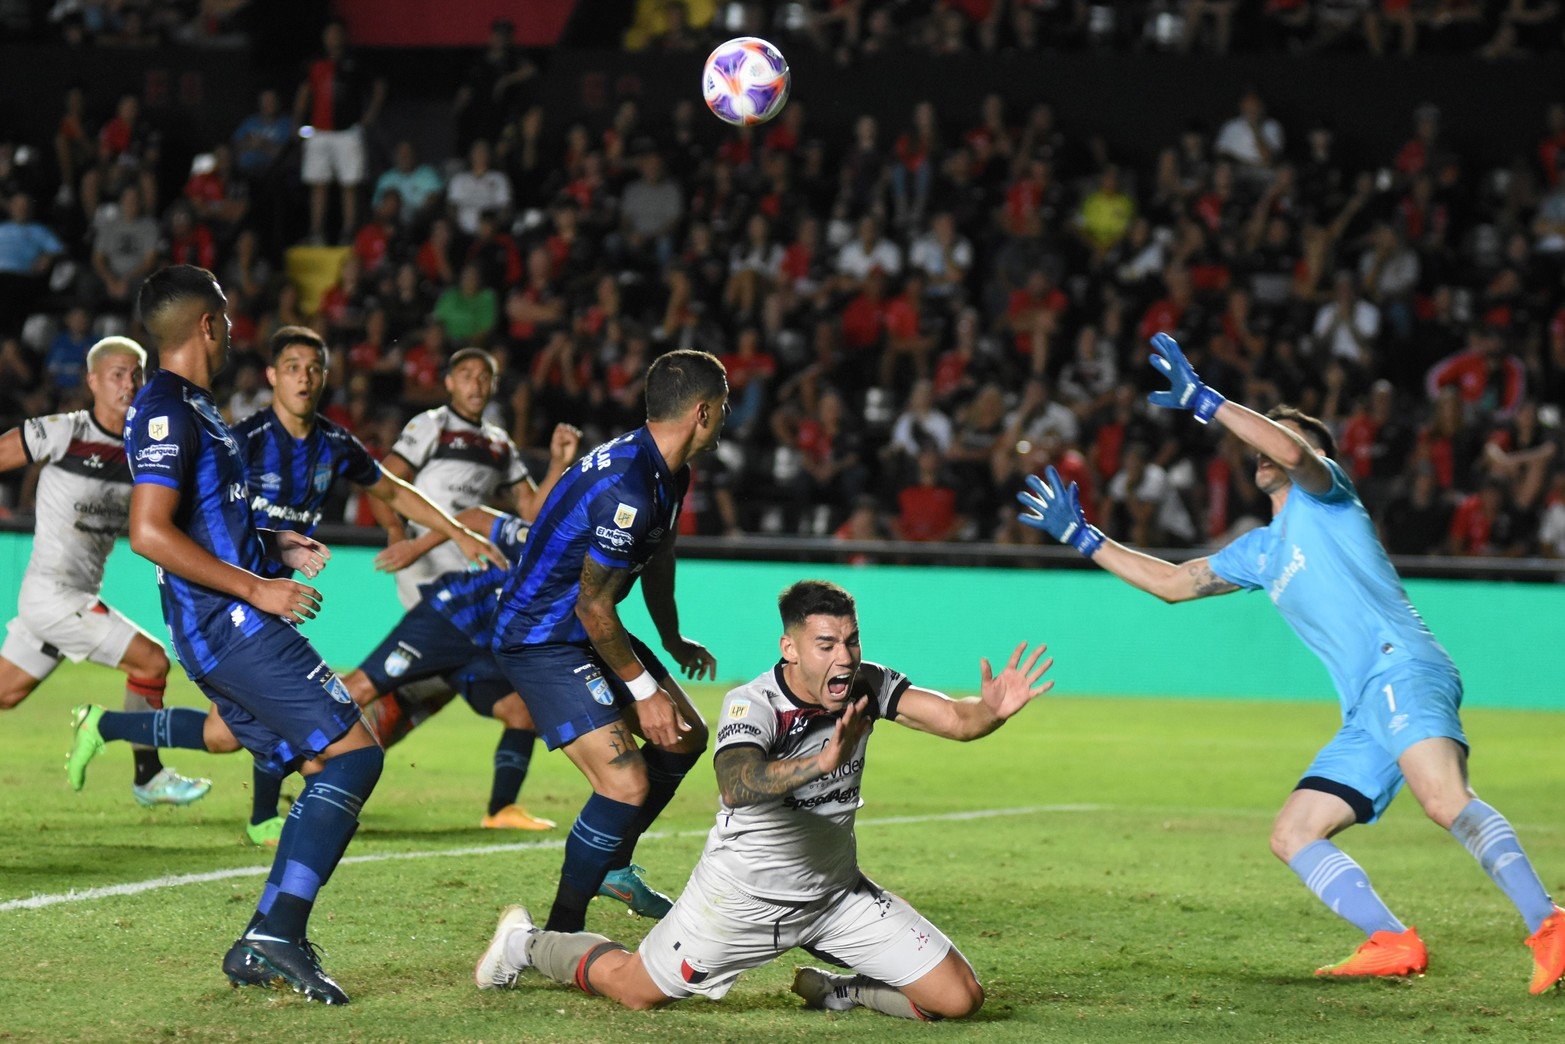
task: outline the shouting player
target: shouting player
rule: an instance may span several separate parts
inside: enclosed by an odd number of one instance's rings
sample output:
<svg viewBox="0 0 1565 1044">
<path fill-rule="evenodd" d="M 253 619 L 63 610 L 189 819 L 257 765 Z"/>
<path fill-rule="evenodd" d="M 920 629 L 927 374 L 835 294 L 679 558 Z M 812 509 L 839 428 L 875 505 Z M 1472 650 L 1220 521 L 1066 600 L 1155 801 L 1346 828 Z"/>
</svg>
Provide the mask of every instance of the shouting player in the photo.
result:
<svg viewBox="0 0 1565 1044">
<path fill-rule="evenodd" d="M 742 972 L 764 965 L 794 946 L 854 971 L 850 976 L 802 967 L 792 986 L 810 1007 L 841 1011 L 860 1006 L 885 1014 L 909 1019 L 962 1018 L 977 1012 L 985 997 L 971 966 L 945 935 L 902 898 L 870 881 L 858 867 L 854 830 L 870 728 L 882 719 L 949 739 L 972 740 L 993 732 L 1054 683 L 1038 683 L 1053 661 L 1038 663 L 1046 648 L 1017 647 L 999 676 L 982 660 L 980 696 L 958 701 L 919 687 L 891 668 L 862 660 L 855 602 L 848 592 L 829 582 L 806 580 L 785 589 L 778 601 L 783 627 L 778 664 L 725 697 L 714 760 L 721 798 L 716 825 L 682 895 L 634 953 L 598 934 L 537 930 L 524 907 L 509 907 L 474 973 L 480 989 L 512 987 L 524 968 L 639 1010 L 698 995 L 715 1000 L 725 995 Z"/>
<path fill-rule="evenodd" d="M 161 269 L 146 280 L 137 297 L 142 322 L 159 346 L 162 365 L 138 395 L 128 419 L 125 445 L 133 476 L 130 525 L 132 549 L 156 564 L 165 619 L 182 667 L 217 707 L 230 732 L 254 755 L 280 772 L 299 769 L 308 779 L 281 835 L 271 872 L 250 924 L 224 957 L 224 972 L 235 985 L 288 985 L 312 1000 L 345 1004 L 349 997 L 323 970 L 307 936 L 308 918 L 319 890 L 329 879 L 358 826 L 359 813 L 381 775 L 383 754 L 338 678 L 294 625 L 319 611 L 320 592 L 288 578 L 262 576 L 264 558 L 314 577 L 330 554 L 320 543 L 294 532 L 256 529 L 239 446 L 219 414 L 209 389 L 227 354 L 230 328 L 226 297 L 210 271 L 182 264 Z M 79 723 L 103 729 L 101 708 L 78 708 Z"/>
<path fill-rule="evenodd" d="M 636 841 L 671 799 L 678 785 L 706 747 L 706 728 L 681 687 L 649 648 L 626 631 L 615 608 L 641 573 L 643 596 L 664 648 L 690 677 L 715 676 L 715 661 L 704 646 L 681 636 L 674 594 L 676 515 L 689 483 L 689 460 L 716 447 L 729 406 L 725 371 L 714 355 L 681 349 L 657 358 L 646 376 L 647 425 L 592 450 L 555 484 L 503 589 L 491 645 L 514 690 L 521 694 L 550 750 L 563 748 L 594 789 L 567 838 L 564 863 L 548 924 L 551 930 L 574 932 L 583 928 L 587 904 L 598 893 L 619 899 L 643 916 L 661 917 L 670 901 L 646 885 L 631 860 Z M 647 740 L 638 749 L 634 733 Z"/>
<path fill-rule="evenodd" d="M 34 547 L 22 581 L 16 617 L 10 622 L 0 657 L 0 709 L 15 708 L 67 657 L 116 668 L 126 673 L 125 711 L 161 711 L 170 661 L 159 643 L 118 611 L 104 604 L 99 597 L 106 559 L 128 521 L 131 481 L 122 440 L 126 414 L 143 381 L 146 354 L 139 344 L 125 337 L 108 337 L 95 344 L 87 354 L 87 385 L 93 396 L 92 408 L 32 419 L 0 438 L 0 471 L 9 471 L 36 462 L 44 465 L 37 482 Z M 137 803 L 185 805 L 201 798 L 211 788 L 211 780 L 187 778 L 162 765 L 155 747 L 136 745 L 132 793 Z"/>
<path fill-rule="evenodd" d="M 1478 798 L 1468 782 L 1468 745 L 1458 715 L 1463 686 L 1455 665 L 1414 609 L 1346 472 L 1333 460 L 1334 442 L 1326 424 L 1287 406 L 1263 416 L 1229 400 L 1202 383 L 1173 338 L 1158 333 L 1152 362 L 1172 386 L 1149 396 L 1155 406 L 1190 410 L 1201 423 L 1215 419 L 1256 451 L 1255 480 L 1275 511 L 1271 524 L 1244 535 L 1216 554 L 1177 566 L 1123 547 L 1086 522 L 1074 483 L 1066 489 L 1052 467 L 1045 482 L 1030 476 L 1021 521 L 1049 533 L 1129 584 L 1171 603 L 1241 590 L 1264 590 L 1297 635 L 1321 658 L 1333 678 L 1342 705 L 1343 727 L 1313 760 L 1275 820 L 1270 847 L 1330 909 L 1359 928 L 1368 938 L 1351 957 L 1316 973 L 1335 976 L 1389 976 L 1422 973 L 1428 953 L 1416 930 L 1397 919 L 1372 888 L 1364 871 L 1329 839 L 1355 824 L 1377 821 L 1405 781 L 1428 816 L 1462 843 L 1523 915 L 1534 960 L 1531 993 L 1541 993 L 1565 976 L 1565 911 L 1554 905 L 1504 815 Z"/>
<path fill-rule="evenodd" d="M 480 348 L 463 348 L 451 356 L 445 381 L 451 402 L 413 417 L 381 465 L 387 473 L 412 483 L 431 500 L 453 514 L 488 501 L 509 487 L 515 513 L 530 521 L 561 474 L 575 460 L 581 432 L 566 424 L 557 425 L 551 437 L 549 470 L 541 486 L 535 486 L 516 447 L 502 429 L 482 419 L 499 369 L 493 356 Z M 370 506 L 387 532 L 387 563 L 396 571 L 397 590 L 405 610 L 419 603 L 419 588 L 446 573 L 467 568 L 459 547 L 444 543 L 415 560 L 399 558 L 406 538 L 424 533 L 416 518 L 412 527 L 406 527 L 396 512 L 373 501 Z"/>
</svg>

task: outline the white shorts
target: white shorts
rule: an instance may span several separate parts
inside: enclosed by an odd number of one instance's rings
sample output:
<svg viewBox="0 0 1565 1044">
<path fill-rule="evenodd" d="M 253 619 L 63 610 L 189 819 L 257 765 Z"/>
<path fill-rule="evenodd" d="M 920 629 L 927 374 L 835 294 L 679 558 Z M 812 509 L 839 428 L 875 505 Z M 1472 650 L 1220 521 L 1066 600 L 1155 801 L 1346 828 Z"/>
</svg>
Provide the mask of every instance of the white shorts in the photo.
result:
<svg viewBox="0 0 1565 1044">
<path fill-rule="evenodd" d="M 102 603 L 96 596 L 78 592 L 65 613 L 61 616 L 58 605 L 48 607 L 53 612 L 29 612 L 26 618 L 19 616 L 10 621 L 0 655 L 35 679 L 42 680 L 51 673 L 64 657 L 76 662 L 88 661 L 113 668 L 119 666 L 136 635 L 146 632 L 118 611 Z M 46 625 L 37 622 L 40 615 L 55 621 Z"/>
<path fill-rule="evenodd" d="M 335 181 L 344 185 L 357 185 L 363 182 L 366 168 L 365 149 L 362 130 L 358 125 L 342 131 L 327 131 L 317 130 L 303 141 L 302 180 L 309 185 L 329 184 Z"/>
<path fill-rule="evenodd" d="M 654 984 L 667 996 L 677 1000 L 698 994 L 714 1001 L 725 995 L 742 972 L 764 965 L 794 947 L 804 948 L 819 957 L 899 989 L 930 973 L 954 947 L 949 939 L 906 901 L 861 877 L 858 885 L 807 903 L 782 903 L 755 897 L 698 862 L 687 886 L 671 910 L 644 939 L 637 952 Z"/>
</svg>

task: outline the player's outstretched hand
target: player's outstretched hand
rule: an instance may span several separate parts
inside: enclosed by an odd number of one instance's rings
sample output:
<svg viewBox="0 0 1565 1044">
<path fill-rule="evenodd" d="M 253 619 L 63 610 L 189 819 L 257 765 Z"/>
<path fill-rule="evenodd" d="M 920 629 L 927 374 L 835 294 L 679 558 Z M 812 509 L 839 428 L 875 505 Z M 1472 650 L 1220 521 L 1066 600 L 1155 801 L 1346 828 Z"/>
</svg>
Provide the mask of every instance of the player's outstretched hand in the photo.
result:
<svg viewBox="0 0 1565 1044">
<path fill-rule="evenodd" d="M 294 623 L 301 623 L 306 620 L 315 618 L 320 609 L 323 597 L 318 590 L 288 579 L 279 578 L 259 581 L 255 595 L 248 600 L 256 608 Z"/>
<path fill-rule="evenodd" d="M 579 428 L 565 423 L 559 423 L 555 427 L 551 436 L 550 449 L 551 464 L 567 467 L 576 461 L 580 454 L 580 444 L 583 434 Z"/>
<path fill-rule="evenodd" d="M 675 746 L 691 728 L 680 713 L 677 705 L 667 690 L 660 685 L 657 692 L 646 699 L 636 702 L 637 721 L 645 738 L 656 746 L 667 749 Z"/>
<path fill-rule="evenodd" d="M 686 677 L 696 680 L 716 680 L 716 660 L 709 650 L 699 642 L 680 636 L 675 641 L 665 644 L 665 649 L 676 660 Z"/>
<path fill-rule="evenodd" d="M 274 532 L 274 556 L 279 562 L 311 579 L 317 576 L 324 568 L 332 553 L 327 546 L 303 534 L 291 531 L 283 530 Z"/>
<path fill-rule="evenodd" d="M 980 697 L 985 706 L 999 719 L 1006 720 L 1018 712 L 1033 699 L 1052 689 L 1055 683 L 1051 680 L 1038 685 L 1041 678 L 1053 665 L 1053 657 L 1038 663 L 1048 647 L 1041 643 L 1027 656 L 1027 642 L 1023 641 L 1014 649 L 1005 669 L 995 676 L 988 658 L 981 658 L 981 686 Z"/>
<path fill-rule="evenodd" d="M 1100 547 L 1104 539 L 1102 533 L 1088 523 L 1080 503 L 1078 486 L 1074 481 L 1066 488 L 1054 465 L 1046 467 L 1045 478 L 1029 474 L 1025 480 L 1029 490 L 1018 493 L 1017 500 L 1027 509 L 1017 516 L 1023 524 L 1044 531 L 1089 558 Z"/>
<path fill-rule="evenodd" d="M 410 566 L 421 558 L 425 552 L 415 539 L 403 539 L 390 544 L 376 555 L 373 563 L 376 570 L 389 573 L 397 572 Z"/>
<path fill-rule="evenodd" d="M 1150 339 L 1156 353 L 1150 357 L 1151 365 L 1170 380 L 1170 390 L 1150 392 L 1148 399 L 1151 404 L 1158 407 L 1190 410 L 1200 423 L 1207 423 L 1225 401 L 1222 395 L 1203 384 L 1185 357 L 1178 343 L 1168 334 L 1159 332 Z"/>
<path fill-rule="evenodd" d="M 862 697 L 856 701 L 847 705 L 838 721 L 830 738 L 818 756 L 817 765 L 822 775 L 829 775 L 849 760 L 857 749 L 860 741 L 873 724 L 867 713 L 868 697 Z"/>
<path fill-rule="evenodd" d="M 455 542 L 472 568 L 481 570 L 493 567 L 505 570 L 509 568 L 509 564 L 503 553 L 491 542 L 473 531 L 463 528 Z"/>
</svg>

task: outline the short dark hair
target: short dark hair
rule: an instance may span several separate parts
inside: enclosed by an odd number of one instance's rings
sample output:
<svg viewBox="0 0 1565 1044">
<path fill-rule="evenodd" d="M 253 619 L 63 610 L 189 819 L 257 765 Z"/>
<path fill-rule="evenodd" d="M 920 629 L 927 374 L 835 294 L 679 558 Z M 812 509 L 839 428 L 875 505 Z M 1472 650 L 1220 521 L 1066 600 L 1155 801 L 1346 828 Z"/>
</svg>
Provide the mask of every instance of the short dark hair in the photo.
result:
<svg viewBox="0 0 1565 1044">
<path fill-rule="evenodd" d="M 856 605 L 854 597 L 843 588 L 832 582 L 820 580 L 801 580 L 788 587 L 779 595 L 778 606 L 784 629 L 802 625 L 811 615 L 824 615 L 836 617 L 856 617 Z"/>
<path fill-rule="evenodd" d="M 286 325 L 276 330 L 269 339 L 268 346 L 270 360 L 273 364 L 287 348 L 297 345 L 303 345 L 314 349 L 318 354 L 323 365 L 327 358 L 327 349 L 324 339 L 312 329 L 299 325 Z"/>
<path fill-rule="evenodd" d="M 482 360 L 488 367 L 492 376 L 498 375 L 498 362 L 491 353 L 483 349 L 475 347 L 464 347 L 451 355 L 447 364 L 446 371 L 448 375 L 461 363 L 474 359 Z"/>
<path fill-rule="evenodd" d="M 727 391 L 726 371 L 721 362 L 711 353 L 688 349 L 679 349 L 660 356 L 648 369 L 646 384 L 647 417 L 649 421 L 673 420 L 697 402 L 718 398 Z"/>
<path fill-rule="evenodd" d="M 1273 407 L 1266 415 L 1269 419 L 1280 422 L 1286 421 L 1295 425 L 1303 431 L 1307 441 L 1311 443 L 1318 449 L 1323 450 L 1328 457 L 1335 457 L 1336 453 L 1335 439 L 1329 427 L 1325 422 L 1294 407 L 1284 404 Z"/>
<path fill-rule="evenodd" d="M 164 267 L 154 272 L 144 281 L 137 294 L 137 308 L 142 324 L 151 330 L 158 324 L 161 316 L 171 307 L 193 301 L 209 307 L 214 311 L 220 311 L 225 307 L 226 299 L 213 273 L 201 267 L 183 264 Z M 166 332 L 155 332 L 158 337 L 167 336 Z"/>
</svg>

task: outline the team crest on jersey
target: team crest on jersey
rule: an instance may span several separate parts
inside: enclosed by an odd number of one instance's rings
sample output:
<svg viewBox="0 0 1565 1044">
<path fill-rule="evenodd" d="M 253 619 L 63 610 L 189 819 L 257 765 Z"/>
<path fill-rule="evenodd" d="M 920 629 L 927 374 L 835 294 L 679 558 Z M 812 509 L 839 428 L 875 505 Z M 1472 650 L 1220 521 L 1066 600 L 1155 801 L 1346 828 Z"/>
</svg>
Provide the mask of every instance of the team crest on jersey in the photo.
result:
<svg viewBox="0 0 1565 1044">
<path fill-rule="evenodd" d="M 317 493 L 325 493 L 330 486 L 332 477 L 331 469 L 328 464 L 323 462 L 316 465 L 312 479 L 312 486 Z"/>
<path fill-rule="evenodd" d="M 734 701 L 729 705 L 727 716 L 732 719 L 740 719 L 746 717 L 749 711 L 751 704 L 749 700 L 739 699 Z"/>
<path fill-rule="evenodd" d="M 619 528 L 624 529 L 632 525 L 637 515 L 637 509 L 621 502 L 617 506 L 614 518 L 614 524 Z"/>
<path fill-rule="evenodd" d="M 609 685 L 600 673 L 595 672 L 585 680 L 588 690 L 595 702 L 605 706 L 611 706 L 615 700 Z"/>
<path fill-rule="evenodd" d="M 391 678 L 401 677 L 411 665 L 411 658 L 408 649 L 404 646 L 400 646 L 386 657 L 383 666 L 386 675 Z"/>
<path fill-rule="evenodd" d="M 161 441 L 167 437 L 169 429 L 167 416 L 159 416 L 149 420 L 147 428 L 149 438 L 155 441 Z"/>
</svg>

